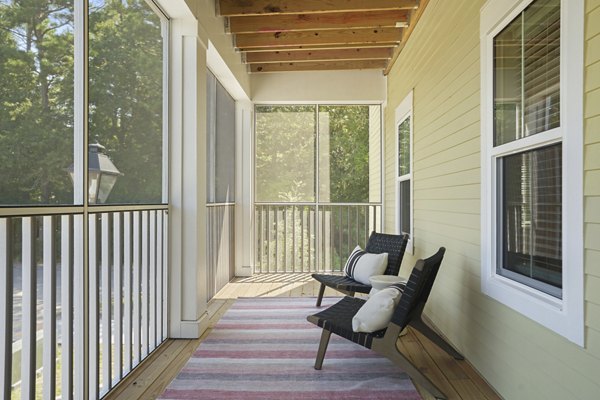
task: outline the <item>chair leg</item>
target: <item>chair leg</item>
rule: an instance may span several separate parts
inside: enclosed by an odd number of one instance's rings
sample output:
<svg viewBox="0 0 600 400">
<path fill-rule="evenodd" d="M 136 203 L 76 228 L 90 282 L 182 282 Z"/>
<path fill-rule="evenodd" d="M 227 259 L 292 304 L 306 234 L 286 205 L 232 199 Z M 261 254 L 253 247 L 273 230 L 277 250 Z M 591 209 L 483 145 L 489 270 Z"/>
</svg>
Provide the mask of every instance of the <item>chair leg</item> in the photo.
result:
<svg viewBox="0 0 600 400">
<path fill-rule="evenodd" d="M 454 358 L 458 360 L 464 360 L 464 356 L 457 351 L 445 340 L 436 332 L 431 328 L 420 318 L 416 318 L 409 324 L 416 329 L 439 347 L 447 353 Z"/>
<path fill-rule="evenodd" d="M 331 334 L 331 331 L 324 329 L 323 329 L 317 355 L 314 368 L 317 370 L 321 370 L 324 358 L 328 345 Z"/>
<path fill-rule="evenodd" d="M 316 306 L 319 307 L 321 306 L 321 304 L 324 293 L 326 287 L 327 286 L 323 283 L 322 282 L 319 290 L 319 294 L 317 300 Z"/>
<path fill-rule="evenodd" d="M 407 373 L 414 382 L 420 385 L 437 399 L 446 400 L 447 398 L 441 390 L 415 367 L 395 346 L 391 346 L 392 348 L 387 347 L 375 349 L 379 354 L 383 355 L 400 367 L 403 371 Z"/>
</svg>

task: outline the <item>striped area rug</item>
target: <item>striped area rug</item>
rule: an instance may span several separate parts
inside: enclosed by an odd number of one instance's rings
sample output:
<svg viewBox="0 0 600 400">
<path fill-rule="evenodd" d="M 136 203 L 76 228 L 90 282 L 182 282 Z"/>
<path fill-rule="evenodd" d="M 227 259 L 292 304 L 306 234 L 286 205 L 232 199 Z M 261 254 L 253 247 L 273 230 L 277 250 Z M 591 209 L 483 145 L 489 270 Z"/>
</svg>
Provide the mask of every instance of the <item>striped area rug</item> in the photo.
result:
<svg viewBox="0 0 600 400">
<path fill-rule="evenodd" d="M 392 399 L 396 400 L 421 399 L 409 377 L 389 361 L 373 352 L 332 334 L 322 371 L 318 371 L 313 368 L 321 333 L 321 329 L 306 321 L 305 317 L 318 311 L 315 298 L 243 298 L 237 300 L 225 314 L 160 398 L 166 400 L 198 399 L 203 400 L 285 400 L 290 399 L 305 400 Z M 322 301 L 324 306 L 332 304 L 339 299 L 326 298 Z"/>
</svg>

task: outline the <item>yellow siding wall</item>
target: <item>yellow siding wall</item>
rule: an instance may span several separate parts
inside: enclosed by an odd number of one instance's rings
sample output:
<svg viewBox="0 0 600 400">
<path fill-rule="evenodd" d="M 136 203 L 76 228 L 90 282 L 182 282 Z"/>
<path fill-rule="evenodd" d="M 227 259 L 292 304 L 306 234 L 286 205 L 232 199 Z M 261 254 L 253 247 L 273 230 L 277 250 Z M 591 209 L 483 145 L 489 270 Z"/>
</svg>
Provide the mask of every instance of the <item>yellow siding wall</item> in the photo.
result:
<svg viewBox="0 0 600 400">
<path fill-rule="evenodd" d="M 388 101 L 385 113 L 385 231 L 395 231 L 395 136 L 394 110 L 410 91 L 414 88 L 414 220 L 415 256 L 405 256 L 403 272 L 412 267 L 415 258 L 430 255 L 441 245 L 447 248 L 446 257 L 426 311 L 428 315 L 505 399 L 600 399 L 600 0 L 586 0 L 585 48 L 585 298 L 586 348 L 580 348 L 567 340 L 482 294 L 480 288 L 480 82 L 479 12 L 484 0 L 430 0 L 426 10 L 412 36 L 388 76 Z"/>
</svg>

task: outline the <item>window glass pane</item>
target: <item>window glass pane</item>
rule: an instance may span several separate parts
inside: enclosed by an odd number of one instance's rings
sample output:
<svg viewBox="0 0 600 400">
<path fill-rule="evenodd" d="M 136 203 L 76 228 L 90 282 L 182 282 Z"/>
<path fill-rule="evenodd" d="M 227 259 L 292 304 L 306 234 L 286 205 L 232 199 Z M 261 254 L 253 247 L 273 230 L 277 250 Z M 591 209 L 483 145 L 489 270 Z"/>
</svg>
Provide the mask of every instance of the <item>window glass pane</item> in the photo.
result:
<svg viewBox="0 0 600 400">
<path fill-rule="evenodd" d="M 560 0 L 538 0 L 530 5 L 524 12 L 524 46 L 523 50 L 524 102 L 524 121 L 526 136 L 552 129 L 560 126 L 560 94 L 559 90 L 560 78 Z"/>
<path fill-rule="evenodd" d="M 560 0 L 536 0 L 500 33 L 494 39 L 494 144 L 499 145 L 555 128 L 560 125 L 560 94 L 559 90 L 560 74 Z"/>
<path fill-rule="evenodd" d="M 536 286 L 531 280 L 538 281 L 555 288 L 562 288 L 562 146 L 559 144 L 502 158 L 500 162 L 502 177 L 502 250 L 499 274 L 506 275 L 508 271 L 528 279 L 522 280 L 509 274 L 509 276 L 551 294 L 558 292 Z"/>
<path fill-rule="evenodd" d="M 522 16 L 519 16 L 494 38 L 494 145 L 500 145 L 523 137 L 522 130 L 522 102 L 521 83 L 522 61 L 521 57 L 522 29 Z"/>
<path fill-rule="evenodd" d="M 68 171 L 73 162 L 74 135 L 73 98 L 74 66 L 73 1 L 19 1 L 5 0 L 0 3 L 0 205 L 28 205 L 73 204 L 73 184 Z"/>
<path fill-rule="evenodd" d="M 371 183 L 379 182 L 379 162 L 370 163 L 370 155 L 374 153 L 372 147 L 379 151 L 380 145 L 380 113 L 376 111 L 371 114 L 371 106 L 365 106 L 353 105 L 351 106 L 319 106 L 319 171 L 320 201 L 338 203 L 362 203 L 379 200 L 379 188 L 378 184 L 371 190 Z"/>
<path fill-rule="evenodd" d="M 409 235 L 411 231 L 410 216 L 410 180 L 406 180 L 399 182 L 399 189 L 400 209 L 398 210 L 400 219 L 400 228 L 402 232 Z"/>
<path fill-rule="evenodd" d="M 398 176 L 402 176 L 410 173 L 410 116 L 403 121 L 403 122 L 399 124 L 398 129 Z"/>
<path fill-rule="evenodd" d="M 263 202 L 310 202 L 315 201 L 315 182 L 316 106 L 257 106 L 255 110 L 256 138 L 255 168 L 256 194 L 256 201 Z"/>
<path fill-rule="evenodd" d="M 231 202 L 235 201 L 235 101 L 229 94 L 221 84 L 217 81 L 216 90 L 216 125 L 215 148 L 215 194 L 217 202 Z"/>
<path fill-rule="evenodd" d="M 116 175 L 116 181 L 112 190 L 105 186 L 103 193 L 106 197 L 105 203 L 162 203 L 162 189 L 163 103 L 163 22 L 144 0 L 132 0 L 125 2 L 117 0 L 96 0 L 90 4 L 89 27 L 89 144 L 98 143 L 105 147 L 102 162 L 108 164 L 104 157 L 108 156 L 120 174 Z M 90 150 L 90 174 L 93 169 Z M 95 198 L 91 193 L 90 202 Z"/>
</svg>

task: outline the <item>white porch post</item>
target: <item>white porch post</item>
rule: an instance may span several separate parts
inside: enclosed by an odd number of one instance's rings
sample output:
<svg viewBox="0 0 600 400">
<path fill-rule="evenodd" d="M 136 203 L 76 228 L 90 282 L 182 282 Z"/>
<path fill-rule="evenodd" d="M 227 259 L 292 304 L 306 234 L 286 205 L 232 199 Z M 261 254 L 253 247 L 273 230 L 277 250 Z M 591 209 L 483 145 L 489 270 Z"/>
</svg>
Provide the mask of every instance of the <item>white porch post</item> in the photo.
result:
<svg viewBox="0 0 600 400">
<path fill-rule="evenodd" d="M 199 25 L 194 17 L 181 19 L 173 18 L 171 26 L 171 100 L 170 186 L 171 202 L 169 227 L 170 231 L 169 336 L 173 338 L 198 338 L 208 325 L 206 298 L 207 273 L 206 250 L 206 75 L 206 57 L 207 37 L 199 32 Z"/>
<path fill-rule="evenodd" d="M 252 276 L 254 267 L 254 231 L 253 227 L 254 209 L 253 185 L 254 179 L 253 173 L 254 165 L 253 105 L 249 100 L 245 101 L 238 100 L 236 104 L 236 155 L 237 159 L 236 168 L 236 225 L 235 229 L 236 235 L 235 240 L 236 244 L 235 269 L 236 276 Z"/>
</svg>

